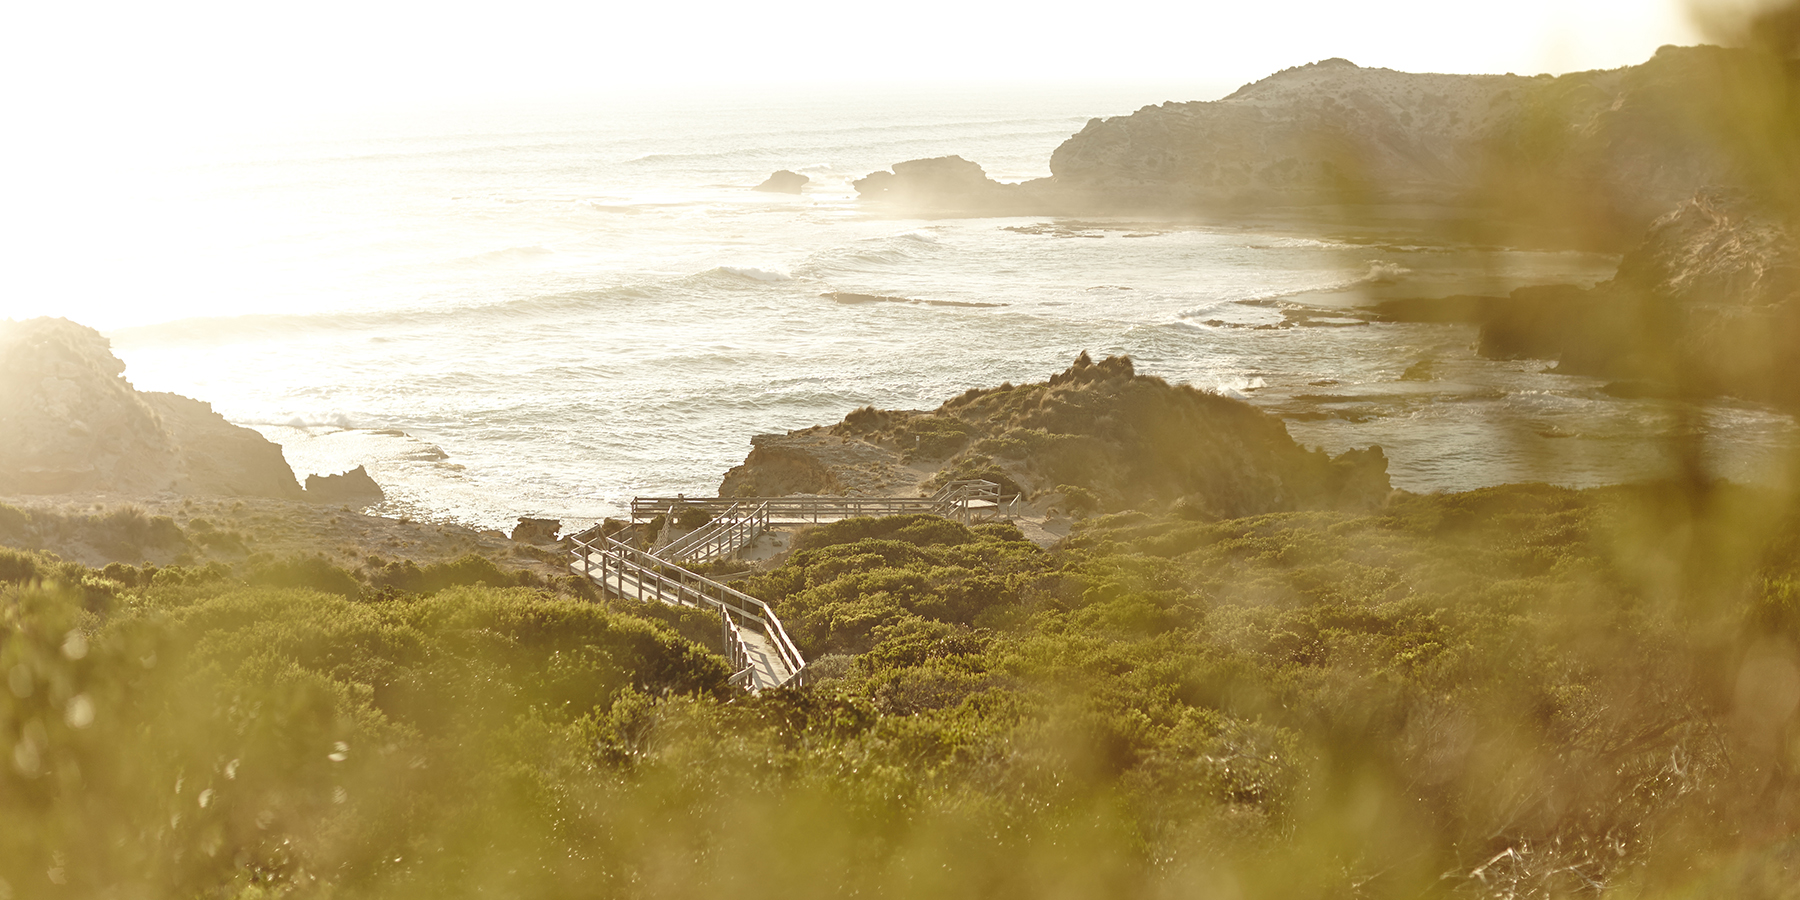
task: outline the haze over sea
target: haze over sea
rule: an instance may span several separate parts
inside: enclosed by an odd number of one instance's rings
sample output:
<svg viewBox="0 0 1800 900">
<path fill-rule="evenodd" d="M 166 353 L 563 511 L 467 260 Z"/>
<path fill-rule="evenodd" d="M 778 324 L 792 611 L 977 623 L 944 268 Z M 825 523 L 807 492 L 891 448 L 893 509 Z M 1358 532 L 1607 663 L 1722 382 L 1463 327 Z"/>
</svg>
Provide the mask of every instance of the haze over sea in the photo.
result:
<svg viewBox="0 0 1800 900">
<path fill-rule="evenodd" d="M 1522 284 L 1605 280 L 1618 260 L 1584 253 L 1462 248 L 1324 228 L 1107 220 L 894 217 L 858 204 L 850 181 L 898 161 L 957 153 L 1004 182 L 1047 175 L 1051 151 L 1092 116 L 1121 115 L 1147 103 L 1204 98 L 1163 89 L 1049 92 L 1001 89 L 902 95 L 770 96 L 420 111 L 249 145 L 209 148 L 134 167 L 130 199 L 89 210 L 88 240 L 24 274 L 60 289 L 15 295 L 3 315 L 65 314 L 107 331 L 137 388 L 193 395 L 279 442 L 300 475 L 365 465 L 390 494 L 385 513 L 507 528 L 517 515 L 546 515 L 577 524 L 621 511 L 638 494 L 710 495 L 756 434 L 835 422 L 854 407 L 929 408 L 968 388 L 1043 379 L 1081 352 L 1130 354 L 1142 372 L 1244 398 L 1285 417 L 1298 441 L 1332 451 L 1382 444 L 1396 487 L 1425 492 L 1531 480 L 1583 486 L 1661 475 L 1669 464 L 1660 435 L 1677 425 L 1702 431 L 1719 473 L 1754 480 L 1797 437 L 1791 417 L 1728 400 L 1689 408 L 1607 397 L 1599 380 L 1546 374 L 1546 362 L 1478 360 L 1471 326 L 1369 323 L 1321 313 L 1298 325 L 1285 311 L 1379 298 L 1503 292 Z M 776 168 L 813 179 L 800 196 L 750 191 Z M 81 314 L 68 298 L 86 291 L 130 299 L 110 313 Z M 65 266 L 77 256 L 92 268 L 77 280 Z"/>
</svg>

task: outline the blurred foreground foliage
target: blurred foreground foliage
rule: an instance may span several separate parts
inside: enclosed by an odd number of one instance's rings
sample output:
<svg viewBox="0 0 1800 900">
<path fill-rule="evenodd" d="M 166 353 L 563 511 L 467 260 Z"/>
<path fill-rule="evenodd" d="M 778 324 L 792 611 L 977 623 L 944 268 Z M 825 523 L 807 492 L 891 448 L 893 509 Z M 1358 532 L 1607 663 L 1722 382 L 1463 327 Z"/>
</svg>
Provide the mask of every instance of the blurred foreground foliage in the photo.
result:
<svg viewBox="0 0 1800 900">
<path fill-rule="evenodd" d="M 1093 519 L 1055 550 L 1039 550 L 1009 525 L 966 527 L 930 517 L 849 520 L 805 534 L 785 564 L 744 584 L 777 606 L 814 663 L 810 687 L 733 694 L 704 616 L 483 584 L 359 594 L 241 581 L 218 569 L 96 572 L 31 553 L 0 554 L 0 809 L 0 897 L 374 897 L 817 896 L 1045 897 L 1794 896 L 1799 879 L 1800 533 L 1790 501 L 1773 491 L 1669 485 L 1584 491 L 1530 485 L 1393 501 L 1378 513 L 1294 512 L 1214 522 L 1128 513 Z"/>
</svg>

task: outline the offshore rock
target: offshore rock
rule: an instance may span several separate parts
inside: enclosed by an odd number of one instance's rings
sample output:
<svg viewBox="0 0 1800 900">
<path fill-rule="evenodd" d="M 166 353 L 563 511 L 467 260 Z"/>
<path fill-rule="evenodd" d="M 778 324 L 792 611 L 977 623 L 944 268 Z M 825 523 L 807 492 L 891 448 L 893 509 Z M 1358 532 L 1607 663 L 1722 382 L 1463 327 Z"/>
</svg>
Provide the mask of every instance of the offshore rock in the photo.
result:
<svg viewBox="0 0 1800 900">
<path fill-rule="evenodd" d="M 109 342 L 96 331 L 64 319 L 40 318 L 20 322 L 0 320 L 0 493 L 55 493 L 86 491 L 147 494 L 168 491 L 196 494 L 299 499 L 302 492 L 279 447 L 254 431 L 230 424 L 207 404 L 169 393 L 139 393 L 123 376 L 124 364 L 112 354 Z"/>
<path fill-rule="evenodd" d="M 801 193 L 803 186 L 810 182 L 810 177 L 787 170 L 778 170 L 753 189 L 757 191 L 797 194 Z"/>
<path fill-rule="evenodd" d="M 949 212 L 988 212 L 1028 208 L 1033 204 L 1035 183 L 1007 184 L 993 181 L 978 164 L 956 155 L 896 163 L 890 172 L 875 172 L 852 183 L 860 199 L 914 208 L 925 208 Z"/>
<path fill-rule="evenodd" d="M 307 499 L 317 502 L 328 502 L 367 505 L 377 503 L 385 499 L 385 493 L 367 472 L 365 466 L 359 466 L 354 469 L 338 475 L 308 475 L 305 484 L 305 492 Z"/>
</svg>

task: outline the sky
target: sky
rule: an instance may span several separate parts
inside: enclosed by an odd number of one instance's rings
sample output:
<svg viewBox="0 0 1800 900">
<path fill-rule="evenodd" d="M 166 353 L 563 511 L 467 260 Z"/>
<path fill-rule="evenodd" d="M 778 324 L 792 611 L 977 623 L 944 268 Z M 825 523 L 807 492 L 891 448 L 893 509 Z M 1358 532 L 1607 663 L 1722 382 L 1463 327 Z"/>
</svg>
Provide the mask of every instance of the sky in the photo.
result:
<svg viewBox="0 0 1800 900">
<path fill-rule="evenodd" d="M 648 105 L 670 92 L 719 97 L 881 90 L 925 96 L 966 86 L 1142 85 L 1145 101 L 1214 99 L 1282 69 L 1330 57 L 1406 71 L 1551 73 L 1639 64 L 1663 44 L 1698 42 L 1685 2 L 1752 3 L 1763 0 L 1392 0 L 1251 0 L 1114 0 L 1099 4 L 1030 4 L 1014 0 L 910 0 L 901 4 L 807 0 L 645 2 L 641 0 L 311 0 L 299 4 L 214 0 L 26 0 L 0 8 L 0 178 L 0 270 L 49 270 L 78 276 L 93 263 L 82 244 L 101 228 L 124 229 L 131 197 L 154 210 L 140 174 L 178 167 L 221 147 L 321 136 L 342 123 L 438 106 L 609 101 Z M 26 290 L 0 275 L 0 293 Z"/>
<path fill-rule="evenodd" d="M 1105 4 L 1030 4 L 1013 0 L 914 0 L 904 3 L 846 3 L 835 0 L 651 3 L 634 0 L 513 0 L 503 3 L 448 0 L 310 0 L 306 4 L 205 0 L 155 2 L 41 0 L 8 5 L 0 46 L 8 105 L 40 116 L 72 105 L 149 120 L 198 108 L 233 108 L 247 117 L 277 111 L 485 98 L 643 92 L 671 88 L 804 88 L 833 85 L 1112 81 L 1236 85 L 1321 57 L 1346 57 L 1359 64 L 1417 71 L 1551 73 L 1641 63 L 1661 44 L 1697 42 L 1681 0 L 1510 0 L 1504 4 L 1448 0 L 1264 0 L 1253 2 L 1115 0 Z"/>
</svg>

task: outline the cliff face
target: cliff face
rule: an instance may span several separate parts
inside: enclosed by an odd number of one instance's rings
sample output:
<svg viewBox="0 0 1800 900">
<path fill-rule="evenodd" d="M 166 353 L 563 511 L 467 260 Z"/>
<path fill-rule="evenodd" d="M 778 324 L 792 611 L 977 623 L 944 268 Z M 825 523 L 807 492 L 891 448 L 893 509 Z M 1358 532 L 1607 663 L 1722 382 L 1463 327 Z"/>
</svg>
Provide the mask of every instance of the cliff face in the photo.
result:
<svg viewBox="0 0 1800 900">
<path fill-rule="evenodd" d="M 877 488 L 902 472 L 935 472 L 924 491 L 955 478 L 986 478 L 1000 483 L 1005 491 L 1065 509 L 1175 508 L 1197 516 L 1237 516 L 1307 508 L 1365 509 L 1381 503 L 1390 492 L 1385 458 L 1378 447 L 1334 457 L 1295 444 L 1279 420 L 1244 403 L 1135 373 L 1128 357 L 1110 357 L 1095 364 L 1084 352 L 1069 369 L 1042 383 L 971 390 L 930 412 L 861 409 L 833 427 L 760 438 L 747 461 L 727 476 L 721 495 L 769 495 L 785 491 L 825 492 L 846 487 Z"/>
<path fill-rule="evenodd" d="M 96 331 L 65 320 L 40 318 L 22 322 L 0 321 L 0 493 L 58 493 L 72 491 L 151 493 L 159 491 L 298 499 L 303 494 L 279 447 L 251 430 L 232 425 L 207 404 L 173 394 L 137 392 L 122 375 L 125 365 L 112 354 L 109 342 Z"/>
</svg>

